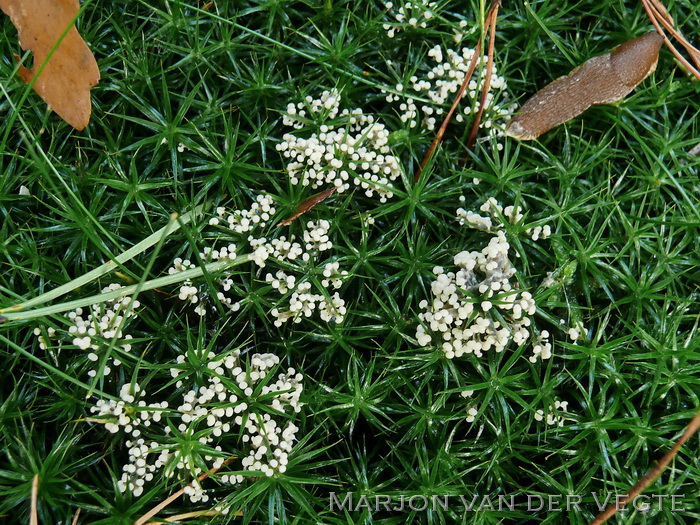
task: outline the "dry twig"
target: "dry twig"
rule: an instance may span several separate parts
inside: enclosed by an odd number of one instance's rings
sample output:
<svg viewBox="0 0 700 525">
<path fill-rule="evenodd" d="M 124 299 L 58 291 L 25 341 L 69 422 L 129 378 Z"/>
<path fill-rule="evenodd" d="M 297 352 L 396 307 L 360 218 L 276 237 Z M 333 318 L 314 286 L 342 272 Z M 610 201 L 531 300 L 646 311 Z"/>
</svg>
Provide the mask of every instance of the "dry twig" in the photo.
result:
<svg viewBox="0 0 700 525">
<path fill-rule="evenodd" d="M 670 463 L 683 445 L 700 427 L 700 409 L 689 424 L 685 431 L 672 447 L 652 469 L 652 470 L 637 482 L 624 497 L 619 499 L 619 504 L 612 505 L 596 517 L 589 525 L 600 525 L 615 515 L 618 511 L 622 509 L 631 501 L 641 494 L 661 473 Z"/>
<path fill-rule="evenodd" d="M 134 523 L 134 525 L 144 525 L 159 512 L 170 504 L 184 493 L 185 489 L 188 484 L 159 504 L 145 514 Z M 222 466 L 218 468 L 213 468 L 197 477 L 197 482 L 200 482 L 229 464 L 237 458 L 233 457 L 226 460 Z M 203 512 L 209 512 L 208 510 Z"/>
<path fill-rule="evenodd" d="M 37 504 L 38 494 L 39 474 L 35 474 L 32 481 L 31 491 L 30 514 L 30 525 L 38 525 L 38 521 Z"/>
<path fill-rule="evenodd" d="M 418 169 L 414 177 L 414 182 L 418 181 L 422 172 L 442 139 L 449 123 L 472 77 L 478 61 L 481 55 L 481 39 L 476 46 L 466 74 L 463 82 L 455 97 L 454 101 L 450 109 L 446 115 Z M 493 33 L 489 49 L 492 52 L 492 44 L 495 39 L 495 22 L 500 0 L 493 0 L 490 8 L 485 18 L 485 26 L 493 27 Z M 490 82 L 491 72 L 493 65 L 492 57 L 490 55 L 486 75 L 487 81 L 484 92 L 488 91 L 488 82 Z M 477 130 L 478 128 L 485 98 L 485 92 L 482 96 L 482 103 L 474 125 Z"/>
<path fill-rule="evenodd" d="M 664 38 L 664 42 L 674 55 L 689 72 L 700 81 L 700 51 L 696 48 L 675 28 L 673 19 L 659 0 L 640 0 L 649 18 L 658 31 Z M 685 59 L 665 34 L 664 28 L 682 45 L 689 54 L 696 66 L 695 67 Z"/>
<path fill-rule="evenodd" d="M 500 0 L 494 2 L 489 13 L 490 18 L 489 35 L 489 45 L 487 53 L 487 64 L 485 77 L 479 106 L 472 129 L 467 142 L 467 148 L 471 149 L 475 143 L 482 115 L 484 111 L 490 86 L 493 68 L 493 62 L 496 34 L 496 25 L 498 9 L 500 5 Z"/>
</svg>

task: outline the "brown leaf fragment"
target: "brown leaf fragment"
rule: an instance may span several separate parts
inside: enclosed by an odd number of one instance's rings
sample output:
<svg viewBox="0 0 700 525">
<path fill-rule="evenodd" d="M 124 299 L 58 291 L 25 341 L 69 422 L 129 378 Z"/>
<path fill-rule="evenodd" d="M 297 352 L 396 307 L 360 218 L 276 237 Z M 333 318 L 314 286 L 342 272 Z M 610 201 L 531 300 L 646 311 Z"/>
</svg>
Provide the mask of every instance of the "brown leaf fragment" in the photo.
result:
<svg viewBox="0 0 700 525">
<path fill-rule="evenodd" d="M 74 20 L 79 11 L 78 0 L 0 0 L 0 9 L 7 14 L 18 31 L 20 47 L 33 52 L 34 67 L 30 70 L 21 65 L 17 73 L 23 81 L 29 83 L 38 75 L 34 82 L 33 88 L 42 99 L 64 120 L 76 129 L 81 130 L 89 123 L 91 111 L 90 88 L 98 83 L 100 76 L 96 61 L 85 42 L 81 38 L 74 24 Z"/>
<path fill-rule="evenodd" d="M 300 204 L 292 216 L 278 223 L 277 227 L 289 225 L 296 219 L 303 214 L 309 211 L 332 195 L 338 188 L 334 186 L 307 199 Z"/>
<path fill-rule="evenodd" d="M 508 124 L 505 131 L 507 135 L 519 140 L 532 140 L 549 130 L 577 116 L 593 105 L 608 104 L 622 99 L 655 70 L 659 52 L 664 40 L 657 32 L 650 32 L 643 36 L 622 44 L 605 54 L 590 59 L 576 68 L 567 75 L 556 80 L 544 87 L 523 104 L 520 110 Z"/>
</svg>

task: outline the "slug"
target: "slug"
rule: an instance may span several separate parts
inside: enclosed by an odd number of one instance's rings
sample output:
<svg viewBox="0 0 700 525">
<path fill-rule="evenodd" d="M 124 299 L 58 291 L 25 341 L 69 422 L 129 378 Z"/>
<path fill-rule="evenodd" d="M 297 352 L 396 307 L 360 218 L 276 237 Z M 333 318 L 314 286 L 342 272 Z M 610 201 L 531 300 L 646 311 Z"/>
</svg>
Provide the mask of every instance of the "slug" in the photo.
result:
<svg viewBox="0 0 700 525">
<path fill-rule="evenodd" d="M 532 140 L 549 130 L 577 116 L 593 105 L 612 103 L 623 98 L 656 69 L 659 51 L 664 40 L 662 36 L 654 31 L 622 44 L 605 54 L 591 58 L 565 76 L 553 81 L 527 100 L 505 129 L 507 135 L 519 140 Z"/>
</svg>

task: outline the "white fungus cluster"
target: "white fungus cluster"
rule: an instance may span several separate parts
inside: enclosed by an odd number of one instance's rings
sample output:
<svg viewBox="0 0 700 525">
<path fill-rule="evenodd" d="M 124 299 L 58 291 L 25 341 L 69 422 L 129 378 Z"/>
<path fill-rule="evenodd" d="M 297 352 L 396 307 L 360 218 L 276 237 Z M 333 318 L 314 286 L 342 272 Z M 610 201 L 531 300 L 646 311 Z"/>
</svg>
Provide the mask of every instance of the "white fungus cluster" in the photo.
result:
<svg viewBox="0 0 700 525">
<path fill-rule="evenodd" d="M 465 29 L 468 25 L 468 22 L 465 20 L 460 20 L 456 27 L 453 29 L 454 33 L 453 41 L 458 45 L 462 40 L 465 34 Z"/>
<path fill-rule="evenodd" d="M 315 189 L 327 184 L 335 186 L 338 192 L 348 191 L 352 186 L 360 188 L 369 198 L 376 194 L 382 203 L 393 196 L 392 183 L 401 175 L 399 160 L 392 155 L 388 143 L 389 131 L 371 115 L 365 115 L 360 108 L 340 111 L 341 96 L 337 90 L 325 91 L 318 100 L 308 96 L 303 102 L 289 104 L 283 118 L 283 124 L 291 127 L 308 138 L 287 133 L 276 147 L 287 160 L 285 169 L 293 185 L 301 184 Z"/>
<path fill-rule="evenodd" d="M 139 300 L 134 301 L 131 297 L 123 297 L 91 305 L 88 309 L 79 308 L 67 313 L 66 317 L 70 323 L 67 332 L 59 331 L 49 326 L 44 334 L 41 328 L 35 328 L 34 333 L 38 338 L 40 349 L 48 349 L 49 341 L 55 338 L 59 347 L 68 342 L 81 350 L 89 351 L 86 357 L 93 363 L 97 363 L 100 359 L 100 354 L 108 349 L 114 340 L 113 349 L 123 352 L 130 352 L 132 348 L 131 344 L 132 336 L 124 333 L 124 328 L 128 325 L 129 319 L 137 317 L 136 309 L 140 307 Z M 110 374 L 113 366 L 120 366 L 122 361 L 117 357 L 109 357 L 102 371 L 103 376 Z M 122 285 L 112 284 L 103 289 L 101 293 L 106 293 L 120 289 Z M 87 372 L 90 377 L 94 377 L 98 374 L 96 369 L 92 369 Z"/>
<path fill-rule="evenodd" d="M 177 408 L 171 408 L 167 401 L 147 404 L 144 398 L 147 392 L 137 383 L 129 383 L 122 386 L 119 400 L 99 400 L 90 410 L 96 416 L 91 420 L 103 423 L 108 431 L 115 433 L 122 431 L 128 436 L 126 443 L 129 457 L 117 486 L 123 492 L 130 491 L 136 498 L 143 493 L 145 485 L 161 472 L 163 476 L 189 481 L 185 491 L 192 502 L 207 502 L 209 497 L 196 479 L 203 471 L 198 460 L 203 459 L 209 468 L 220 469 L 228 457 L 238 456 L 243 470 L 268 476 L 285 472 L 298 430 L 291 417 L 301 410 L 302 376 L 292 368 L 280 373 L 274 371 L 281 361 L 274 354 L 254 354 L 246 365 L 238 350 L 219 359 L 211 352 L 204 358 L 208 360 L 203 384 L 185 392 Z M 187 379 L 187 367 L 184 356 L 180 356 L 170 372 L 179 389 Z M 223 474 L 219 478 L 222 483 L 237 484 L 245 480 L 242 474 Z M 194 441 L 217 452 L 215 456 L 207 454 L 201 457 L 189 443 Z"/>
<path fill-rule="evenodd" d="M 269 264 L 285 266 L 265 275 L 265 281 L 270 284 L 273 290 L 288 301 L 271 310 L 275 325 L 280 327 L 288 320 L 299 322 L 316 312 L 323 321 L 342 322 L 346 312 L 345 302 L 337 291 L 348 271 L 341 270 L 338 262 L 323 262 L 320 257 L 334 246 L 329 236 L 331 225 L 329 220 L 308 221 L 299 242 L 294 234 L 271 239 L 256 236 L 257 231 L 264 229 L 275 210 L 271 196 L 259 196 L 249 210 L 229 212 L 223 207 L 217 208 L 217 216 L 208 221 L 210 226 L 224 226 L 239 243 L 231 242 L 231 236 L 226 236 L 227 242 L 220 247 L 205 247 L 199 255 L 204 262 L 233 261 L 240 257 L 239 248 L 247 245 L 250 260 L 262 269 Z M 206 284 L 196 285 L 189 279 L 180 286 L 178 294 L 179 299 L 195 306 L 195 311 L 201 315 L 206 315 L 209 290 Z M 234 296 L 236 282 L 229 273 L 215 279 L 217 300 L 233 313 L 241 308 L 241 299 Z M 167 273 L 173 274 L 197 267 L 191 261 L 177 258 Z M 312 277 L 319 277 L 321 290 L 312 284 Z"/>
<path fill-rule="evenodd" d="M 556 400 L 554 405 L 549 405 L 547 413 L 543 410 L 539 408 L 535 413 L 533 418 L 537 421 L 541 421 L 545 420 L 548 425 L 555 425 L 559 427 L 564 426 L 566 420 L 570 420 L 572 419 L 566 416 L 569 402 Z"/>
<path fill-rule="evenodd" d="M 209 220 L 209 226 L 225 225 L 235 237 L 240 237 L 239 242 L 243 240 L 246 234 L 258 228 L 264 228 L 276 211 L 272 197 L 268 195 L 258 195 L 249 210 L 236 210 L 230 213 L 225 207 L 217 207 L 216 216 Z M 229 242 L 219 247 L 205 247 L 199 255 L 202 260 L 209 262 L 216 262 L 235 261 L 238 256 L 236 243 Z M 206 314 L 206 308 L 201 290 L 188 279 L 184 281 L 179 290 L 178 299 L 195 305 L 195 312 L 202 316 Z M 221 290 L 217 292 L 217 297 L 223 306 L 234 312 L 240 310 L 240 302 L 234 300 L 225 294 L 231 290 L 233 282 L 229 277 L 225 276 L 217 280 Z M 260 240 L 249 234 L 248 241 L 251 251 L 250 259 L 260 266 L 264 266 L 269 254 L 265 245 L 265 239 Z M 187 270 L 196 268 L 195 264 L 186 259 L 176 258 L 167 272 L 171 275 Z"/>
<path fill-rule="evenodd" d="M 284 270 L 279 270 L 274 275 L 269 272 L 266 276 L 266 281 L 281 294 L 287 294 L 291 292 L 288 309 L 282 310 L 275 308 L 270 313 L 276 318 L 274 324 L 279 327 L 289 320 L 299 324 L 304 318 L 312 317 L 314 310 L 318 311 L 321 320 L 328 321 L 342 322 L 346 313 L 345 302 L 336 291 L 332 296 L 328 294 L 313 293 L 311 283 L 307 281 L 298 284 L 295 275 L 288 275 Z M 339 262 L 325 264 L 322 273 L 323 278 L 321 284 L 326 289 L 339 289 L 343 282 L 341 278 L 347 276 L 347 271 L 339 271 Z"/>
<path fill-rule="evenodd" d="M 462 251 L 453 258 L 457 271 L 446 272 L 442 267 L 435 267 L 433 271 L 437 278 L 431 283 L 432 300 L 422 300 L 419 306 L 423 311 L 418 315 L 421 322 L 417 329 L 416 338 L 421 346 L 433 345 L 439 348 L 448 359 L 458 358 L 465 354 L 473 354 L 479 358 L 487 351 L 502 352 L 510 341 L 521 346 L 534 338 L 531 331 L 532 317 L 536 311 L 535 301 L 529 291 L 521 291 L 510 281 L 516 272 L 508 257 L 510 246 L 503 232 L 499 231 L 481 251 Z M 534 363 L 539 358 L 548 360 L 551 356 L 551 345 L 547 340 L 548 334 L 544 331 L 533 341 L 533 354 L 529 359 Z"/>
<path fill-rule="evenodd" d="M 472 404 L 468 405 L 466 409 L 466 422 L 471 423 L 473 422 L 478 414 L 478 405 L 472 403 Z M 475 391 L 472 390 L 463 390 L 460 394 L 463 398 L 468 399 L 472 397 Z"/>
<path fill-rule="evenodd" d="M 426 0 L 415 0 L 404 2 L 398 0 L 397 2 L 385 1 L 384 5 L 387 10 L 387 14 L 392 20 L 388 23 L 383 23 L 383 28 L 387 33 L 388 38 L 392 38 L 404 29 L 411 28 L 426 28 L 429 21 L 434 18 L 436 9 L 438 9 L 438 2 Z"/>
<path fill-rule="evenodd" d="M 465 354 L 473 354 L 480 358 L 487 351 L 502 352 L 510 341 L 520 346 L 531 339 L 530 324 L 537 307 L 529 291 L 521 291 L 509 281 L 516 273 L 508 258 L 509 245 L 503 232 L 499 231 L 481 251 L 462 251 L 454 257 L 456 272 L 446 272 L 441 266 L 433 269 L 436 279 L 431 285 L 432 301 L 423 300 L 419 305 L 423 312 L 419 314 L 420 323 L 415 337 L 421 346 L 436 345 L 448 359 L 460 357 Z M 530 358 L 534 362 L 538 356 L 547 360 L 552 354 L 541 350 Z"/>
<path fill-rule="evenodd" d="M 273 198 L 269 195 L 258 195 L 249 210 L 236 210 L 232 213 L 227 213 L 226 207 L 218 207 L 216 211 L 217 216 L 209 220 L 210 225 L 217 225 L 224 221 L 233 232 L 240 234 L 248 233 L 257 227 L 264 227 L 269 221 L 276 211 Z"/>
<path fill-rule="evenodd" d="M 581 321 L 578 321 L 573 324 L 575 325 L 568 329 L 567 334 L 570 340 L 576 345 L 576 342 L 585 338 L 586 331 L 585 327 Z"/>
<path fill-rule="evenodd" d="M 460 207 L 457 209 L 456 218 L 460 225 L 466 225 L 472 228 L 491 233 L 503 226 L 502 218 L 506 218 L 511 224 L 518 224 L 524 217 L 521 206 L 509 206 L 505 207 L 501 206 L 495 198 L 491 197 L 480 206 L 479 210 L 489 215 L 483 216 Z M 459 200 L 463 203 L 466 199 L 462 195 Z"/>
<path fill-rule="evenodd" d="M 396 84 L 395 91 L 399 94 L 388 94 L 386 98 L 387 102 L 400 102 L 399 115 L 401 120 L 411 128 L 417 127 L 421 122 L 430 131 L 438 127 L 449 109 L 464 80 L 475 51 L 466 47 L 459 52 L 448 48 L 445 52 L 439 45 L 432 48 L 427 54 L 437 63 L 422 79 L 415 75 L 410 78 L 410 85 Z M 496 66 L 494 65 L 480 127 L 487 130 L 490 138 L 502 137 L 504 126 L 516 109 L 516 105 L 498 101 L 506 91 L 507 86 L 504 77 L 498 75 Z M 478 60 L 474 75 L 467 86 L 460 104 L 460 109 L 453 118 L 459 123 L 464 122 L 465 117 L 479 110 L 481 93 L 485 81 L 484 74 L 486 66 L 486 57 L 482 56 Z M 415 98 L 428 98 L 431 104 L 420 104 Z M 502 144 L 497 144 L 497 149 L 502 150 Z"/>
<path fill-rule="evenodd" d="M 521 206 L 509 206 L 503 207 L 495 198 L 491 197 L 480 206 L 479 210 L 488 215 L 483 215 L 461 208 L 457 209 L 456 217 L 458 222 L 462 225 L 466 225 L 472 228 L 491 233 L 503 227 L 503 219 L 506 219 L 511 225 L 519 224 L 524 218 L 523 210 Z M 551 227 L 548 225 L 538 226 L 540 225 L 525 229 L 525 233 L 535 241 L 548 238 L 551 234 Z M 460 201 L 464 202 L 465 198 L 461 196 Z"/>
<path fill-rule="evenodd" d="M 508 257 L 509 244 L 502 230 L 505 221 L 515 225 L 524 220 L 523 210 L 521 206 L 503 206 L 494 198 L 489 198 L 478 209 L 487 215 L 482 215 L 459 207 L 456 214 L 456 220 L 462 225 L 496 235 L 489 244 L 500 246 L 500 252 L 492 250 L 487 246 L 481 253 L 483 257 L 479 258 L 479 252 L 471 252 L 472 256 L 466 258 L 468 268 L 472 269 L 472 259 L 476 256 L 478 260 L 474 268 L 478 268 L 481 261 L 487 260 L 486 251 L 490 253 L 489 257 L 498 253 L 496 268 L 501 268 L 496 276 L 488 276 L 489 269 L 485 267 L 484 277 L 491 290 L 487 289 L 482 281 L 477 288 L 483 299 L 486 292 L 486 301 L 482 301 L 481 306 L 483 312 L 487 312 L 495 306 L 499 314 L 504 314 L 503 309 L 512 314 L 502 316 L 509 323 L 513 341 L 518 345 L 532 339 L 530 333 L 531 317 L 537 309 L 529 291 L 520 293 L 512 288 L 508 279 L 515 274 L 515 270 L 510 263 Z M 538 358 L 549 359 L 552 354 L 552 346 L 549 340 L 550 335 L 547 330 L 542 330 L 532 341 L 533 354 L 529 358 L 532 363 L 536 362 Z M 551 235 L 551 228 L 546 224 L 544 227 L 530 228 L 524 231 L 535 240 Z M 527 306 L 524 302 L 518 307 L 518 298 L 527 300 Z M 456 264 L 460 256 L 466 251 L 454 258 Z M 499 301 L 491 301 L 491 297 L 497 297 Z M 495 350 L 501 351 L 502 347 L 498 345 Z M 467 200 L 462 196 L 460 202 Z M 536 229 L 537 238 L 532 231 Z M 474 291 L 467 288 L 462 291 Z M 509 342 L 505 337 L 502 341 Z"/>
</svg>

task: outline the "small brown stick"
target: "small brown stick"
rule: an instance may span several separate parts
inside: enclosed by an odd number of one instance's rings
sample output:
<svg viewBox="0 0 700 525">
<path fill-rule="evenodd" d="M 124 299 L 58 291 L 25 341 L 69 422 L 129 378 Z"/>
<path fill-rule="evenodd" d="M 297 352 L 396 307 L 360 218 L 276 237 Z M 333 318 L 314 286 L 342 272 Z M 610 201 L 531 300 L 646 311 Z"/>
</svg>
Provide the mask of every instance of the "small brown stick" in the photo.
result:
<svg viewBox="0 0 700 525">
<path fill-rule="evenodd" d="M 288 225 L 303 214 L 309 211 L 335 193 L 338 188 L 333 186 L 319 193 L 308 198 L 296 207 L 297 208 L 294 214 L 288 218 L 278 223 L 277 227 Z"/>
<path fill-rule="evenodd" d="M 144 524 L 159 512 L 183 494 L 186 487 L 192 483 L 189 483 L 145 514 L 134 523 L 134 525 L 142 525 Z M 218 468 L 213 468 L 197 477 L 197 482 L 200 482 L 229 464 L 237 458 L 233 457 L 226 460 L 222 466 Z"/>
<path fill-rule="evenodd" d="M 30 518 L 29 525 L 38 525 L 37 501 L 38 497 L 39 474 L 35 474 L 32 481 L 31 490 L 30 513 Z"/>
<path fill-rule="evenodd" d="M 463 82 L 455 97 L 453 104 L 445 117 L 421 163 L 414 177 L 414 183 L 418 181 L 422 172 L 442 139 L 449 123 L 472 77 L 481 54 L 481 40 L 479 40 L 474 50 L 474 54 L 471 60 Z M 492 17 L 494 20 L 501 0 L 493 0 L 492 4 L 485 18 L 485 25 L 491 24 Z"/>
<path fill-rule="evenodd" d="M 646 12 L 648 17 L 657 30 L 664 38 L 664 42 L 674 55 L 693 76 L 700 80 L 700 71 L 684 58 L 668 38 L 661 26 L 670 32 L 674 38 L 678 40 L 689 53 L 700 68 L 700 52 L 685 39 L 673 26 L 673 20 L 666 12 L 663 6 L 659 7 L 653 3 L 657 0 L 640 0 Z"/>
<path fill-rule="evenodd" d="M 662 23 L 667 22 L 671 27 L 667 27 L 664 23 L 664 25 L 683 46 L 691 56 L 696 66 L 700 68 L 700 51 L 691 44 L 679 31 L 675 29 L 675 23 L 673 19 L 669 14 L 664 5 L 658 0 L 646 0 L 657 14 Z"/>
<path fill-rule="evenodd" d="M 662 17 L 668 20 L 671 24 L 675 24 L 673 19 L 664 5 L 660 1 L 656 0 L 651 0 L 651 4 L 653 5 L 654 9 L 660 13 Z"/>
<path fill-rule="evenodd" d="M 658 22 L 677 40 L 681 43 L 686 50 L 690 53 L 697 65 L 698 50 L 687 41 L 678 30 L 675 29 L 675 23 L 673 19 L 668 13 L 664 6 L 656 0 L 643 0 L 642 2 L 648 15 Z"/>
<path fill-rule="evenodd" d="M 481 97 L 480 103 L 471 132 L 466 145 L 467 149 L 472 149 L 475 143 L 482 117 L 485 107 L 490 87 L 491 78 L 493 69 L 493 62 L 496 34 L 496 25 L 498 9 L 500 5 L 500 0 L 496 0 L 492 5 L 490 13 L 489 44 L 487 54 L 487 64 L 485 77 Z"/>
<path fill-rule="evenodd" d="M 609 519 L 636 497 L 653 482 L 670 463 L 683 445 L 700 427 L 700 409 L 689 424 L 683 434 L 674 445 L 648 473 L 635 484 L 625 496 L 620 499 L 618 504 L 609 506 L 606 510 L 599 514 L 589 525 L 600 525 Z"/>
<path fill-rule="evenodd" d="M 438 145 L 441 141 L 448 125 L 470 81 L 481 53 L 481 42 L 478 42 L 476 46 L 466 74 L 463 82 L 450 109 L 445 117 L 421 163 L 414 177 L 414 183 L 418 181 L 422 172 Z"/>
</svg>

